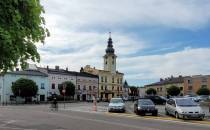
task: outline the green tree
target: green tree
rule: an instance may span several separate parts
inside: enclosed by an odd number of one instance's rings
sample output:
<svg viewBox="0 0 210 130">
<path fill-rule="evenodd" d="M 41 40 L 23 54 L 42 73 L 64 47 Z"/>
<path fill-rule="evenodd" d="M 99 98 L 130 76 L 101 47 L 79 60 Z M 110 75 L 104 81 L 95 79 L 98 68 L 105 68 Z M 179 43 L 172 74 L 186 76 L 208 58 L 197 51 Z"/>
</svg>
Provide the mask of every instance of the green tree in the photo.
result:
<svg viewBox="0 0 210 130">
<path fill-rule="evenodd" d="M 207 88 L 200 88 L 197 92 L 198 95 L 210 95 L 210 90 Z"/>
<path fill-rule="evenodd" d="M 73 97 L 75 94 L 75 85 L 70 81 L 65 81 L 67 82 L 63 82 L 60 86 L 59 84 L 58 88 L 61 95 L 64 95 L 62 92 L 63 89 L 65 88 L 65 96 L 69 96 Z"/>
<path fill-rule="evenodd" d="M 137 87 L 133 86 L 130 87 L 131 94 L 130 92 L 130 96 L 138 96 L 138 91 Z"/>
<path fill-rule="evenodd" d="M 171 86 L 167 89 L 167 94 L 171 96 L 175 96 L 179 95 L 181 91 L 179 87 L 173 85 Z"/>
<path fill-rule="evenodd" d="M 43 16 L 44 10 L 43 6 L 40 5 L 40 0 L 0 0 L 0 72 L 5 72 L 8 70 L 13 70 L 20 62 L 21 68 L 25 68 L 27 64 L 26 62 L 30 59 L 35 62 L 39 62 L 40 61 L 40 57 L 36 47 L 34 43 L 40 42 L 44 43 L 45 37 L 49 36 L 49 32 L 45 26 L 45 21 Z"/>
<path fill-rule="evenodd" d="M 146 90 L 146 94 L 149 95 L 156 95 L 157 91 L 153 88 L 150 88 Z"/>
<path fill-rule="evenodd" d="M 19 96 L 23 98 L 36 96 L 36 95 L 38 91 L 38 87 L 34 81 L 29 79 L 19 78 L 21 79 L 19 79 L 15 82 L 13 83 L 11 87 L 12 89 L 12 91 L 15 96 Z"/>
</svg>

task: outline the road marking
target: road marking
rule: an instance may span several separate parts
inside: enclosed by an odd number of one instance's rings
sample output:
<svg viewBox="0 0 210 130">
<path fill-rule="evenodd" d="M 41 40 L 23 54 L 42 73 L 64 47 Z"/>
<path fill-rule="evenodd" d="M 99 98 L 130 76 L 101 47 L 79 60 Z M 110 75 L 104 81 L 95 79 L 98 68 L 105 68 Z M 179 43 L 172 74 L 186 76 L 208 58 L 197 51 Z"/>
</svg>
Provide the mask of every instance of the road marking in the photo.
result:
<svg viewBox="0 0 210 130">
<path fill-rule="evenodd" d="M 183 120 L 170 117 L 163 117 L 147 116 L 139 116 L 134 114 L 122 113 L 107 113 L 109 112 L 105 113 L 105 115 L 111 116 L 126 117 L 136 119 L 144 119 L 153 120 L 168 121 L 181 123 L 190 124 L 194 124 L 205 125 L 209 126 L 210 125 L 210 121 L 199 121 L 187 120 Z"/>
</svg>

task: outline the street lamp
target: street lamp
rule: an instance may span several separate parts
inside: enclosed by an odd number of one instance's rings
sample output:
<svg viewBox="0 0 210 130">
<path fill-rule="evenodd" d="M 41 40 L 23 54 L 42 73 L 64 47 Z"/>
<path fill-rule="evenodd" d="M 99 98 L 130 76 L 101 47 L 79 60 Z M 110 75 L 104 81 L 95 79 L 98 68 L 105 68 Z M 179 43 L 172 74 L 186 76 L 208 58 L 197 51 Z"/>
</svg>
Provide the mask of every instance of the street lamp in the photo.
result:
<svg viewBox="0 0 210 130">
<path fill-rule="evenodd" d="M 66 88 L 66 84 L 64 82 L 63 87 L 63 88 L 62 92 L 64 96 L 64 110 L 65 108 L 65 98 Z"/>
</svg>

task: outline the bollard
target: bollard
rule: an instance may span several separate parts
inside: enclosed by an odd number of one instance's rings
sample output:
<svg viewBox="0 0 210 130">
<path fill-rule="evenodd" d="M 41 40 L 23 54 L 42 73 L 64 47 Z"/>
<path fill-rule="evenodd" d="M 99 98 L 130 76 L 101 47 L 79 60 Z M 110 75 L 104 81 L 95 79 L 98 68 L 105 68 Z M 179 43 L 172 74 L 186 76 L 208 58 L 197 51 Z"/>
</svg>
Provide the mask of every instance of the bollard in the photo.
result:
<svg viewBox="0 0 210 130">
<path fill-rule="evenodd" d="M 209 114 L 210 112 L 210 103 L 209 105 Z"/>
<path fill-rule="evenodd" d="M 96 100 L 95 96 L 93 99 L 93 111 L 97 111 Z"/>
</svg>

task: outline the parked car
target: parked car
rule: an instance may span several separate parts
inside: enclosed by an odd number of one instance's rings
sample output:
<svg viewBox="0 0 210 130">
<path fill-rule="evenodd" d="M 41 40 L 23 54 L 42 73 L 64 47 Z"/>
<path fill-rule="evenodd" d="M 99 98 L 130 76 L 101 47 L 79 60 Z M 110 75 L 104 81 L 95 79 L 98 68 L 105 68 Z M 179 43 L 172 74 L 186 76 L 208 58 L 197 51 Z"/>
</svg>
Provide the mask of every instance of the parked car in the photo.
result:
<svg viewBox="0 0 210 130">
<path fill-rule="evenodd" d="M 108 106 L 108 111 L 111 112 L 125 112 L 125 105 L 122 98 L 112 98 L 110 101 L 109 105 Z"/>
<path fill-rule="evenodd" d="M 155 108 L 155 105 L 152 100 L 148 99 L 137 99 L 139 100 L 135 101 L 134 106 L 134 111 L 136 114 L 144 116 L 146 113 L 150 113 L 154 116 L 157 116 L 158 114 L 158 109 Z"/>
<path fill-rule="evenodd" d="M 166 103 L 167 99 L 160 96 L 145 96 L 145 98 L 150 99 L 155 103 L 153 104 L 162 104 L 162 105 Z"/>
<path fill-rule="evenodd" d="M 172 115 L 176 117 L 176 118 L 189 119 L 200 119 L 202 120 L 205 116 L 204 112 L 203 111 L 199 105 L 194 102 L 194 101 L 189 98 L 171 98 L 173 99 L 169 99 L 166 103 L 165 109 L 166 115 Z"/>
</svg>

